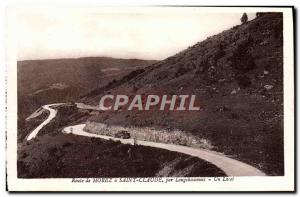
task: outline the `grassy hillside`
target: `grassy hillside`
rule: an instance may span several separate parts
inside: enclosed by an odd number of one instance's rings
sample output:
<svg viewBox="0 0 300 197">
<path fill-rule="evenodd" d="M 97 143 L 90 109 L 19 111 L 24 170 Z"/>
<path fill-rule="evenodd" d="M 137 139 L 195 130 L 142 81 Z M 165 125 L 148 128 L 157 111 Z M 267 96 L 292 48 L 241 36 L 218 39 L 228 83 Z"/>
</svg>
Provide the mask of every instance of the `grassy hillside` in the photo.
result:
<svg viewBox="0 0 300 197">
<path fill-rule="evenodd" d="M 63 133 L 53 136 L 45 135 L 25 144 L 19 144 L 18 155 L 18 178 L 66 178 L 107 177 L 139 177 L 174 176 L 185 177 L 226 176 L 222 171 L 213 165 L 197 158 L 178 153 L 151 147 L 125 145 L 118 142 L 108 141 L 95 138 L 90 138 L 71 135 L 66 137 Z M 148 157 L 148 155 L 155 155 L 155 157 Z"/>
<path fill-rule="evenodd" d="M 198 137 L 206 139 L 213 145 L 214 149 L 251 164 L 271 175 L 284 175 L 283 154 L 283 25 L 281 13 L 268 13 L 244 24 L 236 26 L 217 35 L 208 38 L 175 55 L 116 81 L 104 87 L 95 89 L 80 100 L 90 104 L 97 105 L 101 97 L 105 94 L 150 94 L 195 94 L 201 105 L 201 110 L 192 112 L 188 111 L 167 112 L 163 111 L 138 111 L 133 113 L 129 111 L 121 111 L 101 113 L 90 118 L 91 121 L 102 122 L 110 124 L 129 126 L 148 126 L 162 128 L 179 129 L 187 131 Z"/>
<path fill-rule="evenodd" d="M 86 93 L 95 88 L 107 85 L 111 81 L 118 79 L 134 70 L 142 68 L 156 62 L 152 61 L 133 59 L 118 59 L 106 57 L 85 57 L 87 58 L 67 59 L 32 60 L 18 61 L 18 90 L 19 118 L 22 119 L 27 116 L 40 106 L 49 103 L 75 101 L 79 99 L 81 95 Z"/>
<path fill-rule="evenodd" d="M 26 123 L 18 135 L 18 156 L 17 165 L 19 178 L 75 178 L 98 177 L 142 177 L 177 176 L 181 177 L 216 176 L 226 176 L 223 171 L 211 164 L 198 158 L 193 157 L 183 154 L 155 148 L 149 147 L 126 145 L 117 142 L 79 136 L 63 134 L 61 131 L 66 125 L 78 124 L 86 121 L 92 111 L 79 109 L 72 105 L 66 105 L 57 107 L 58 112 L 56 117 L 38 133 L 37 137 L 30 141 L 26 141 L 25 136 L 37 126 L 45 117 L 48 113 L 43 113 L 40 117 L 32 119 Z M 155 158 L 148 156 L 155 155 Z"/>
</svg>

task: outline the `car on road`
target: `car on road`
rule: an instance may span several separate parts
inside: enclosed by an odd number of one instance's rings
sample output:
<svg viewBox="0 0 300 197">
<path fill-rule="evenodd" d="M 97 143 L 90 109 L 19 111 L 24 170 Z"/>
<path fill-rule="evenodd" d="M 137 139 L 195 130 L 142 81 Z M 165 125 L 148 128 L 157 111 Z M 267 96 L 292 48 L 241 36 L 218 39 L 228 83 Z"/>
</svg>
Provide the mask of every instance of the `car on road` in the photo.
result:
<svg viewBox="0 0 300 197">
<path fill-rule="evenodd" d="M 130 137 L 130 133 L 128 131 L 122 130 L 123 131 L 118 131 L 114 136 L 114 137 L 124 139 L 129 139 Z"/>
</svg>

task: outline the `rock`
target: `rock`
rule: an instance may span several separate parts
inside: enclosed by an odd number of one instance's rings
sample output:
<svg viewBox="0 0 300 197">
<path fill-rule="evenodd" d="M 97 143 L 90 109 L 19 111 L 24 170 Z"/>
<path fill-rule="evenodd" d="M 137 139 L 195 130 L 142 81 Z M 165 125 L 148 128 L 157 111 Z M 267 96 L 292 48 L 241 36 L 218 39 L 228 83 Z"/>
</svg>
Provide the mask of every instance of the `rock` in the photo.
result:
<svg viewBox="0 0 300 197">
<path fill-rule="evenodd" d="M 232 94 L 236 94 L 238 92 L 234 89 L 231 93 Z"/>
<path fill-rule="evenodd" d="M 222 112 L 229 111 L 229 110 L 230 109 L 225 106 L 218 108 L 216 111 Z"/>
<path fill-rule="evenodd" d="M 268 44 L 268 42 L 266 41 L 264 41 L 259 44 L 259 45 L 263 46 Z"/>
<path fill-rule="evenodd" d="M 269 90 L 273 89 L 274 86 L 272 85 L 266 85 L 263 87 L 267 90 Z"/>
<path fill-rule="evenodd" d="M 269 73 L 270 72 L 265 70 L 264 73 L 264 75 L 268 75 Z"/>
<path fill-rule="evenodd" d="M 209 67 L 208 71 L 211 72 L 215 71 L 215 67 L 214 66 L 210 66 L 212 67 Z"/>
</svg>

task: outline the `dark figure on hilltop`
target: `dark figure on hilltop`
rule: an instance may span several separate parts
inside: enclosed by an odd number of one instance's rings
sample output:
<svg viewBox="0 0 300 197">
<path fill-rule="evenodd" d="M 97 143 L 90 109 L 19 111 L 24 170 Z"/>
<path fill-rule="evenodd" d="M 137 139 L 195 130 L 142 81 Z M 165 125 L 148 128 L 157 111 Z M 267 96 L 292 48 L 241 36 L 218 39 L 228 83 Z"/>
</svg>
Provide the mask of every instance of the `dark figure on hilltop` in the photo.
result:
<svg viewBox="0 0 300 197">
<path fill-rule="evenodd" d="M 266 15 L 266 14 L 270 14 L 272 12 L 257 12 L 256 15 L 256 17 L 260 17 Z"/>
<path fill-rule="evenodd" d="M 243 24 L 244 24 L 248 21 L 248 17 L 246 13 L 243 13 L 243 14 L 240 20 L 242 23 Z"/>
</svg>

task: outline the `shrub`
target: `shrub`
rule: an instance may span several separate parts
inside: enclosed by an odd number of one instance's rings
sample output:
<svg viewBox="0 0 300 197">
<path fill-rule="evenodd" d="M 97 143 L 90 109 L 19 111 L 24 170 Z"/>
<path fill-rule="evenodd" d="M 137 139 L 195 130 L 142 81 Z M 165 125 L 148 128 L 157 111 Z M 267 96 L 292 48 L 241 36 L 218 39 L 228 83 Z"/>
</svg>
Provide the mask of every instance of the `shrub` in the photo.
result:
<svg viewBox="0 0 300 197">
<path fill-rule="evenodd" d="M 164 143 L 176 144 L 189 146 L 194 147 L 198 147 L 211 149 L 213 147 L 207 140 L 199 138 L 187 132 L 179 130 L 173 129 L 175 130 L 169 130 L 163 129 L 159 130 L 154 128 L 148 127 L 130 127 L 126 128 L 121 126 L 107 126 L 106 124 L 91 122 L 88 121 L 84 130 L 88 132 L 93 133 L 115 137 L 122 131 L 122 133 L 128 133 L 131 138 L 139 140 L 150 141 Z"/>
<path fill-rule="evenodd" d="M 237 81 L 239 86 L 244 88 L 247 87 L 251 85 L 251 81 L 249 77 L 245 75 L 237 75 L 236 78 Z"/>
<path fill-rule="evenodd" d="M 246 13 L 243 13 L 243 14 L 240 20 L 242 23 L 243 24 L 244 24 L 248 21 L 248 17 Z"/>
<path fill-rule="evenodd" d="M 180 67 L 179 68 L 176 73 L 175 76 L 178 77 L 183 75 L 188 72 L 188 69 L 187 69 L 182 66 Z"/>
<path fill-rule="evenodd" d="M 216 61 L 217 60 L 221 58 L 226 54 L 224 50 L 222 48 L 223 44 L 222 46 L 221 44 L 220 49 L 217 50 L 214 56 L 215 56 Z"/>
<path fill-rule="evenodd" d="M 249 50 L 250 46 L 252 42 L 252 38 L 250 37 L 245 38 L 247 39 L 241 39 L 239 42 L 238 46 L 234 49 L 233 54 L 229 59 L 232 63 L 232 67 L 241 72 L 247 72 L 255 68 L 256 66 L 254 59 L 250 53 Z"/>
<path fill-rule="evenodd" d="M 270 13 L 268 12 L 256 12 L 256 17 L 260 17 L 265 15 Z"/>
<path fill-rule="evenodd" d="M 256 68 L 256 65 L 252 57 L 252 56 L 245 54 L 239 54 L 241 55 L 236 55 L 233 59 L 232 63 L 232 67 L 239 71 L 243 72 L 247 72 Z"/>
</svg>

